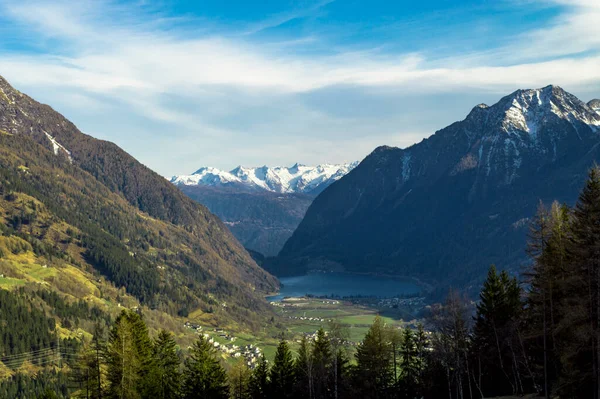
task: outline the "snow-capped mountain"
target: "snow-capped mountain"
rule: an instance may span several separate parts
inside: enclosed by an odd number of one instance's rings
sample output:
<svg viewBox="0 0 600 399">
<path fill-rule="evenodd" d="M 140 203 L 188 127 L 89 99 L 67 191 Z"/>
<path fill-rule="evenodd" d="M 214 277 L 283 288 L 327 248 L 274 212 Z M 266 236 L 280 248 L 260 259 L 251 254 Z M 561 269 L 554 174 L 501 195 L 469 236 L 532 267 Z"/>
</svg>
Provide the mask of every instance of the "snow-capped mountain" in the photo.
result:
<svg viewBox="0 0 600 399">
<path fill-rule="evenodd" d="M 239 166 L 229 172 L 211 167 L 202 167 L 191 175 L 174 176 L 170 181 L 176 185 L 222 187 L 232 187 L 245 188 L 253 190 L 264 190 L 277 193 L 297 193 L 316 194 L 333 182 L 338 180 L 354 168 L 358 162 L 343 164 L 323 164 L 315 166 L 308 166 L 300 164 L 296 164 L 290 167 L 270 167 L 266 166 L 251 168 Z"/>
<path fill-rule="evenodd" d="M 312 200 L 327 187 L 344 176 L 357 166 L 358 162 L 344 164 L 323 164 L 315 166 L 296 164 L 290 167 L 270 167 L 266 166 L 253 168 L 239 166 L 229 172 L 211 167 L 203 167 L 190 175 L 174 176 L 170 181 L 179 187 L 186 195 L 206 206 L 227 224 L 235 236 L 248 248 L 269 256 L 276 255 L 301 221 Z"/>
<path fill-rule="evenodd" d="M 592 109 L 595 111 L 600 114 L 600 99 L 593 99 L 595 100 L 591 100 L 587 105 Z"/>
<path fill-rule="evenodd" d="M 546 205 L 555 200 L 573 205 L 590 167 L 600 159 L 600 101 L 584 102 L 555 85 L 539 89 L 516 91 L 490 106 L 481 104 L 473 108 L 466 118 L 442 129 L 423 141 L 405 149 L 386 147 L 377 148 L 351 172 L 334 185 L 327 188 L 314 200 L 301 223 L 268 269 L 278 275 L 296 275 L 312 269 L 339 270 L 417 276 L 433 283 L 477 286 L 491 263 L 515 270 L 526 262 L 525 245 L 529 221 L 542 200 Z"/>
</svg>

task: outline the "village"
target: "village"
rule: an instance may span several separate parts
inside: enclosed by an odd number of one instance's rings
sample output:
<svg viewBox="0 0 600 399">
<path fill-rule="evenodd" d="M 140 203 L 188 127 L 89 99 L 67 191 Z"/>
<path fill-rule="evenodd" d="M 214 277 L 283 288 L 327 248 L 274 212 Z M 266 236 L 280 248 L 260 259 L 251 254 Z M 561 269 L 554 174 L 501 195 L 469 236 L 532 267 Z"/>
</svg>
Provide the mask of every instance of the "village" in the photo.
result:
<svg viewBox="0 0 600 399">
<path fill-rule="evenodd" d="M 247 365 L 250 369 L 254 369 L 258 360 L 262 356 L 262 352 L 261 348 L 253 344 L 249 344 L 240 346 L 234 343 L 237 339 L 236 337 L 220 328 L 215 328 L 209 331 L 213 334 L 209 334 L 202 326 L 187 321 L 184 325 L 185 328 L 195 330 L 197 334 L 202 335 L 216 350 L 229 357 L 236 359 L 244 359 Z M 219 340 L 229 342 L 227 343 L 219 342 Z"/>
</svg>

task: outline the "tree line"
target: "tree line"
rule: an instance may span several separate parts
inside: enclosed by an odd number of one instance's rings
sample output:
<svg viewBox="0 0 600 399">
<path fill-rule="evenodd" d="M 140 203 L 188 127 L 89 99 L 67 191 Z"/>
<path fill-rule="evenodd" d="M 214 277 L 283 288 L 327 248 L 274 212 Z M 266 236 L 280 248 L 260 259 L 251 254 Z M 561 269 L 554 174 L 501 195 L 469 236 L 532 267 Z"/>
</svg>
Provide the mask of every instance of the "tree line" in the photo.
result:
<svg viewBox="0 0 600 399">
<path fill-rule="evenodd" d="M 590 171 L 586 182 L 574 207 L 553 203 L 549 208 L 541 204 L 531 226 L 527 248 L 532 263 L 524 270 L 522 282 L 504 272 L 499 272 L 492 266 L 480 293 L 473 318 L 468 302 L 452 291 L 445 304 L 433 308 L 431 317 L 432 339 L 431 363 L 427 365 L 429 372 L 448 382 L 444 396 L 442 384 L 437 384 L 438 394 L 431 397 L 466 398 L 488 397 L 534 393 L 541 397 L 580 398 L 600 398 L 600 168 L 594 167 Z"/>
<path fill-rule="evenodd" d="M 296 354 L 291 350 L 289 341 L 281 338 L 272 365 L 264 356 L 260 357 L 252 370 L 243 359 L 230 368 L 224 365 L 211 342 L 202 336 L 184 352 L 177 345 L 171 333 L 163 330 L 152 340 L 142 316 L 137 312 L 125 309 L 115 321 L 107 335 L 99 328 L 95 331 L 92 340 L 84 345 L 77 360 L 72 364 L 71 384 L 73 396 L 90 399 L 111 398 L 117 399 L 164 398 L 194 399 L 198 398 L 233 399 L 284 398 L 337 399 L 358 397 L 372 398 L 421 396 L 425 390 L 424 376 L 429 341 L 423 326 L 414 332 L 410 329 L 399 330 L 385 325 L 378 315 L 357 351 L 354 364 L 351 364 L 345 345 L 346 333 L 339 324 L 332 324 L 327 333 L 323 328 L 319 329 L 314 340 L 303 337 Z"/>
</svg>

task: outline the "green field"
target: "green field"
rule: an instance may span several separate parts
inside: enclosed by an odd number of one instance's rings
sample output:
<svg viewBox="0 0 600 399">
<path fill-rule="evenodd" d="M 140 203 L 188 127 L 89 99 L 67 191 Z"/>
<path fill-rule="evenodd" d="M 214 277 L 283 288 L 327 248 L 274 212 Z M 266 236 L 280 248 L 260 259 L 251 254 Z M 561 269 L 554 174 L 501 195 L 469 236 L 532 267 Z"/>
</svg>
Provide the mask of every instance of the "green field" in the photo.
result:
<svg viewBox="0 0 600 399">
<path fill-rule="evenodd" d="M 20 286 L 25 285 L 26 281 L 21 279 L 2 277 L 0 277 L 0 288 L 9 289 Z"/>
<path fill-rule="evenodd" d="M 386 309 L 384 312 L 370 306 L 355 304 L 348 301 L 336 301 L 311 298 L 292 298 L 273 305 L 273 309 L 278 316 L 276 323 L 266 326 L 262 330 L 255 333 L 228 331 L 216 332 L 214 327 L 205 327 L 200 333 L 207 334 L 216 341 L 222 344 L 229 345 L 233 344 L 242 347 L 252 344 L 261 348 L 267 359 L 273 361 L 277 345 L 282 335 L 289 341 L 291 352 L 296 353 L 299 346 L 298 342 L 304 334 L 314 334 L 321 327 L 327 331 L 332 321 L 340 323 L 344 329 L 348 341 L 352 343 L 348 345 L 348 353 L 352 359 L 355 348 L 355 344 L 361 342 L 378 313 L 388 326 L 399 328 L 406 326 L 407 322 L 412 321 L 413 316 L 405 310 L 394 310 Z M 225 333 L 235 337 L 235 341 L 228 341 L 218 335 Z M 228 355 L 222 354 L 227 363 L 232 364 L 238 361 Z M 408 315 L 407 320 L 403 320 L 402 315 Z"/>
</svg>

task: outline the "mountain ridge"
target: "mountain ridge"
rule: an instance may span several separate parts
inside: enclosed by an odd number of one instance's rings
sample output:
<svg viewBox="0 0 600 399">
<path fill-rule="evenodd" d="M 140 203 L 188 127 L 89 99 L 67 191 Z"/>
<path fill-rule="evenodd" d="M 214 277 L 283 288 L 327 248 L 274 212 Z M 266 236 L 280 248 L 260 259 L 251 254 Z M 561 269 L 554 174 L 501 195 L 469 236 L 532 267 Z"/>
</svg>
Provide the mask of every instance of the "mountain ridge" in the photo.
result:
<svg viewBox="0 0 600 399">
<path fill-rule="evenodd" d="M 231 187 L 239 190 L 258 191 L 263 190 L 278 193 L 300 193 L 316 195 L 332 182 L 337 180 L 354 168 L 359 163 L 354 162 L 343 164 L 321 164 L 313 166 L 308 166 L 297 163 L 290 167 L 277 166 L 273 167 L 266 166 L 258 167 L 244 167 L 240 165 L 228 172 L 212 167 L 202 167 L 191 175 L 181 175 L 173 176 L 170 181 L 175 185 L 225 187 Z"/>
<path fill-rule="evenodd" d="M 117 288 L 123 289 L 145 305 L 172 314 L 184 314 L 195 312 L 203 318 L 251 325 L 256 319 L 247 309 L 270 309 L 260 294 L 276 290 L 278 282 L 260 268 L 222 222 L 205 208 L 187 197 L 162 177 L 137 161 L 114 143 L 98 140 L 82 133 L 69 121 L 50 107 L 39 103 L 10 86 L 6 80 L 0 77 L 0 139 L 2 143 L 0 154 L 0 187 L 10 200 L 4 201 L 2 220 L 7 225 L 8 239 L 17 234 L 41 245 L 51 246 L 74 267 L 106 277 Z M 15 198 L 32 198 L 44 206 L 44 213 L 49 215 L 43 223 L 35 221 L 39 214 L 34 207 L 14 206 Z M 44 262 L 44 257 L 34 254 L 35 262 Z M 227 311 L 219 311 L 221 303 L 228 303 Z M 18 277 L 19 271 L 10 269 L 10 273 Z M 74 236 L 65 238 L 65 231 Z"/>
<path fill-rule="evenodd" d="M 170 181 L 189 197 L 206 206 L 222 220 L 246 248 L 268 256 L 277 255 L 286 241 L 297 227 L 313 199 L 324 189 L 357 166 L 357 162 L 344 164 L 325 164 L 310 166 L 297 163 L 290 167 L 270 167 L 266 166 L 251 168 L 239 166 L 228 172 L 210 167 L 199 168 L 193 175 L 174 176 Z"/>
<path fill-rule="evenodd" d="M 478 105 L 462 120 L 454 123 L 416 144 L 404 149 L 386 146 L 378 147 L 351 172 L 321 193 L 310 206 L 304 219 L 282 250 L 279 257 L 267 264 L 267 268 L 278 275 L 302 273 L 310 269 L 361 271 L 390 274 L 412 275 L 438 283 L 445 279 L 450 283 L 470 284 L 482 276 L 480 272 L 491 263 L 501 261 L 514 270 L 524 261 L 523 241 L 527 224 L 524 220 L 534 213 L 540 199 L 547 202 L 555 199 L 570 203 L 574 200 L 587 169 L 598 156 L 600 124 L 600 115 L 589 106 L 557 86 L 550 85 L 540 89 L 518 90 L 502 98 L 492 106 Z M 441 246 L 453 247 L 454 251 L 428 247 L 427 243 L 435 240 Z"/>
</svg>

